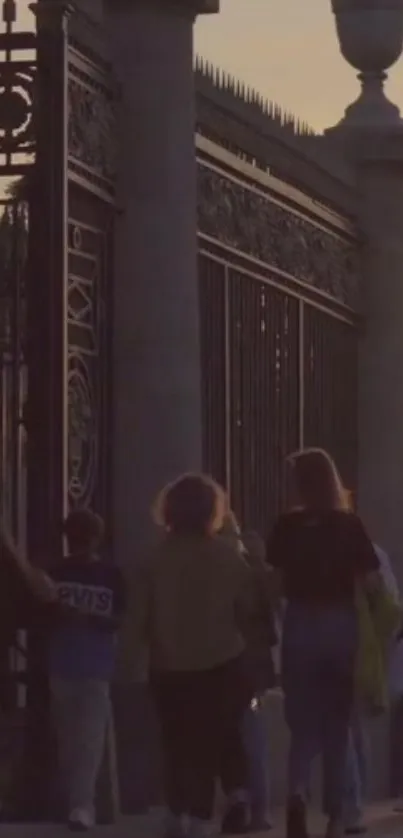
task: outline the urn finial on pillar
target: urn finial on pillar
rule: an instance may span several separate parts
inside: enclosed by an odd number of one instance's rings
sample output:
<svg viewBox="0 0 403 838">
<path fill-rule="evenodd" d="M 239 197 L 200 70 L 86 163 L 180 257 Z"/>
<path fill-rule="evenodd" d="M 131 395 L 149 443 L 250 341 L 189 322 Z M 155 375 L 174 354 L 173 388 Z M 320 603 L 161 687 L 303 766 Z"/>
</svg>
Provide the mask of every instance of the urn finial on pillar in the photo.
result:
<svg viewBox="0 0 403 838">
<path fill-rule="evenodd" d="M 348 63 L 358 70 L 362 89 L 359 98 L 347 108 L 344 118 L 338 127 L 364 127 L 398 126 L 402 124 L 399 108 L 388 100 L 384 92 L 384 83 L 387 77 L 386 71 L 397 62 L 403 50 L 403 0 L 331 0 L 341 52 Z"/>
</svg>

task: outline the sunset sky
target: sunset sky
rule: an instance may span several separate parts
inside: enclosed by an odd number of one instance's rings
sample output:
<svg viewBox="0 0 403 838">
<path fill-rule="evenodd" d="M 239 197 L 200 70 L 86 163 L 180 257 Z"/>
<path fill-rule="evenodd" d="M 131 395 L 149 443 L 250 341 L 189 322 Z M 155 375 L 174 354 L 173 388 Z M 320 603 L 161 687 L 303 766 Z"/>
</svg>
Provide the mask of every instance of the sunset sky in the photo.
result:
<svg viewBox="0 0 403 838">
<path fill-rule="evenodd" d="M 262 95 L 277 102 L 317 129 L 333 126 L 342 116 L 346 106 L 356 98 L 359 88 L 355 73 L 340 56 L 331 9 L 331 0 L 221 0 L 221 15 L 201 17 L 196 26 L 196 50 L 214 63 L 255 87 Z M 388 96 L 403 109 L 403 59 L 391 73 L 391 79 L 387 86 Z"/>
<path fill-rule="evenodd" d="M 347 105 L 355 99 L 359 89 L 354 70 L 340 56 L 331 8 L 331 0 L 221 0 L 221 14 L 201 16 L 196 25 L 196 51 L 213 63 L 254 87 L 264 96 L 275 101 L 317 129 L 333 126 L 341 118 Z M 393 71 L 386 90 L 391 99 L 403 108 L 403 58 Z M 33 16 L 27 11 L 30 0 L 18 0 L 18 8 L 24 25 Z"/>
</svg>

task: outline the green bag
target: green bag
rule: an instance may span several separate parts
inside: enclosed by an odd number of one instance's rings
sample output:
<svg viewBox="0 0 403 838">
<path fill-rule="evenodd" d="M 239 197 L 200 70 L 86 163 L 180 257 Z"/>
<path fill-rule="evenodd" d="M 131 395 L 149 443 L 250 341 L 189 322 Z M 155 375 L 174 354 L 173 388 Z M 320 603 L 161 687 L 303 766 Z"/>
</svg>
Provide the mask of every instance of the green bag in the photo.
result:
<svg viewBox="0 0 403 838">
<path fill-rule="evenodd" d="M 355 688 L 356 700 L 359 706 L 369 713 L 375 714 L 384 712 L 388 706 L 387 659 L 387 651 L 393 636 L 401 624 L 402 616 L 402 610 L 401 606 L 388 591 L 382 582 L 378 588 L 369 595 L 362 586 L 357 586 L 356 595 L 356 605 L 358 621 L 358 642 L 355 672 Z"/>
</svg>

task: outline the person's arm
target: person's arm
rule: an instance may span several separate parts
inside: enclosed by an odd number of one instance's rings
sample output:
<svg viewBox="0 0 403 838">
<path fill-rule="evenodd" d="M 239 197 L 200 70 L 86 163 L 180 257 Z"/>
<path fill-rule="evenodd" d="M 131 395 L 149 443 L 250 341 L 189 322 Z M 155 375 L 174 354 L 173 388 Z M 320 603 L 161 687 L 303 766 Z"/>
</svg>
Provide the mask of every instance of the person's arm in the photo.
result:
<svg viewBox="0 0 403 838">
<path fill-rule="evenodd" d="M 275 629 L 274 610 L 274 603 L 277 597 L 277 591 L 278 585 L 275 581 L 275 575 L 266 562 L 266 549 L 264 541 L 259 534 L 253 531 L 247 531 L 241 535 L 246 551 L 246 558 L 253 574 L 256 593 L 255 597 L 256 615 L 268 628 L 268 634 L 272 639 L 272 645 L 275 645 L 277 641 L 277 633 Z"/>
<path fill-rule="evenodd" d="M 19 573 L 20 577 L 30 590 L 35 597 L 44 602 L 54 602 L 56 599 L 56 591 L 51 579 L 40 569 L 33 566 L 18 548 L 5 528 L 1 525 L 0 530 L 0 560 L 5 561 Z"/>
<path fill-rule="evenodd" d="M 368 594 L 379 589 L 382 582 L 380 570 L 380 562 L 373 544 L 362 523 L 358 516 L 352 515 L 350 516 L 352 554 L 354 563 L 354 568 L 356 575 Z"/>
<path fill-rule="evenodd" d="M 124 578 L 119 568 L 114 568 L 113 593 L 113 609 L 110 615 L 89 614 L 84 611 L 78 610 L 76 619 L 84 621 L 91 626 L 102 631 L 114 633 L 119 630 L 126 611 L 126 587 Z"/>
<path fill-rule="evenodd" d="M 229 547 L 232 554 L 231 569 L 231 573 L 236 592 L 235 601 L 235 610 L 236 622 L 243 634 L 247 631 L 251 621 L 256 615 L 259 609 L 258 598 L 257 594 L 258 586 L 256 575 L 251 566 L 243 555 Z"/>
<path fill-rule="evenodd" d="M 280 604 L 283 594 L 283 577 L 286 560 L 287 547 L 286 543 L 287 521 L 286 516 L 280 516 L 275 523 L 266 545 L 266 561 L 271 573 L 271 585 L 276 605 Z"/>
<path fill-rule="evenodd" d="M 389 593 L 396 602 L 400 602 L 401 598 L 398 583 L 393 569 L 391 560 L 386 552 L 374 543 L 374 548 L 379 561 L 380 573 L 384 583 Z"/>
</svg>

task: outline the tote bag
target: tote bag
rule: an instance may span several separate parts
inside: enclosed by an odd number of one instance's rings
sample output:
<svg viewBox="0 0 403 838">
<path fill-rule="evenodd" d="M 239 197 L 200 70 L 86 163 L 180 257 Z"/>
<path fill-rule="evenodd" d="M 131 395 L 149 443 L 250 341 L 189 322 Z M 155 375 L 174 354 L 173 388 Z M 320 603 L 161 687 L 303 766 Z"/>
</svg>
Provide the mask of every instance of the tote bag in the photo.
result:
<svg viewBox="0 0 403 838">
<path fill-rule="evenodd" d="M 357 703 L 367 712 L 374 714 L 383 712 L 387 709 L 389 701 L 389 691 L 387 667 L 388 650 L 392 639 L 401 622 L 402 616 L 401 605 L 390 594 L 383 583 L 369 596 L 361 584 L 356 587 L 356 604 L 358 624 L 358 641 L 355 671 L 355 690 Z"/>
<path fill-rule="evenodd" d="M 388 671 L 389 697 L 391 701 L 395 701 L 403 697 L 403 639 L 395 641 L 392 645 L 388 658 Z"/>
</svg>

